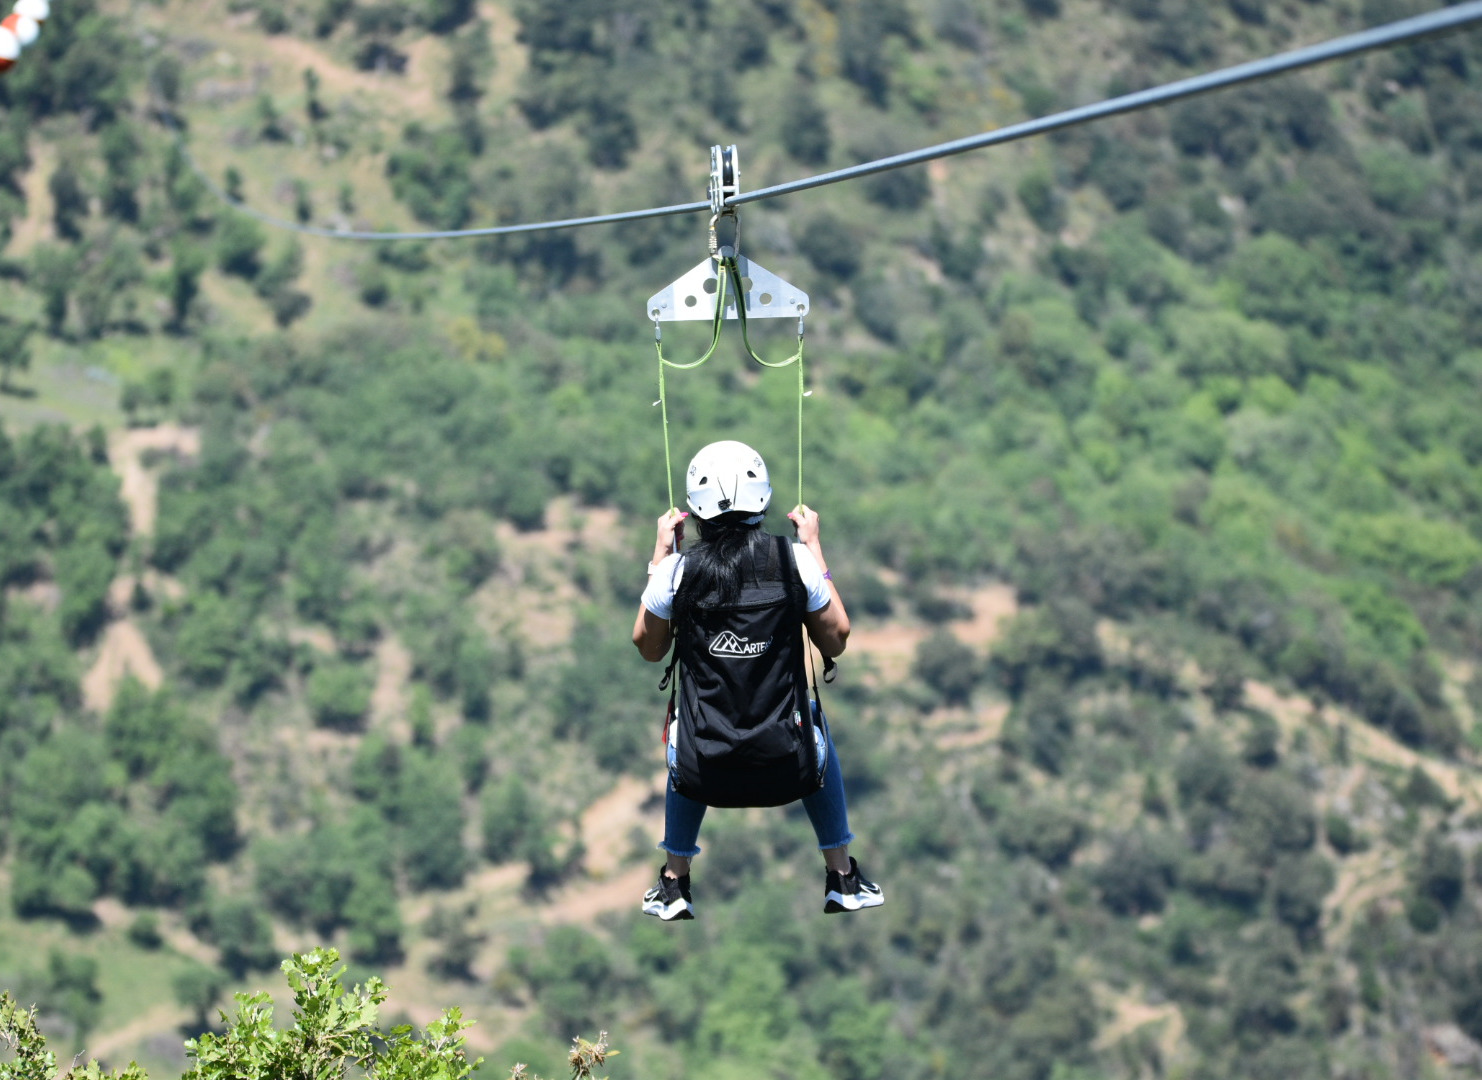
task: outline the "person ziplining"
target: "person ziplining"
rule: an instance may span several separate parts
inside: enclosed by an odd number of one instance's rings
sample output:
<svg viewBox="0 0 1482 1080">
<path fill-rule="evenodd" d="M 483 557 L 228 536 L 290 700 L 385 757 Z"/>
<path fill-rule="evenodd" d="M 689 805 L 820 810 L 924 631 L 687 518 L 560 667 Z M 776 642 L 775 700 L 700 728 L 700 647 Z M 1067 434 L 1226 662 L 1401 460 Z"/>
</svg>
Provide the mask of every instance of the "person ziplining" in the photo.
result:
<svg viewBox="0 0 1482 1080">
<path fill-rule="evenodd" d="M 710 257 L 649 301 L 658 357 L 669 508 L 657 521 L 657 537 L 632 637 L 643 658 L 656 664 L 671 656 L 662 684 L 671 690 L 663 738 L 669 775 L 661 849 L 667 854 L 656 883 L 643 896 L 641 911 L 669 922 L 694 916 L 689 872 L 706 808 L 776 806 L 802 800 L 825 860 L 825 912 L 856 911 L 884 904 L 883 890 L 863 876 L 848 850 L 850 831 L 842 774 L 815 683 L 809 699 L 809 641 L 824 655 L 826 681 L 850 634 L 850 620 L 822 554 L 817 513 L 803 502 L 803 325 L 809 307 L 806 293 L 739 255 L 739 226 L 734 208 L 725 204 L 740 189 L 736 147 L 712 148 Z M 790 515 L 798 541 L 772 535 L 760 528 L 773 495 L 763 456 L 742 441 L 715 441 L 698 451 L 686 471 L 687 515 L 674 505 L 665 370 L 698 368 L 715 353 L 726 318 L 739 321 L 748 356 L 768 368 L 797 367 L 798 503 Z M 780 362 L 766 362 L 750 347 L 747 318 L 798 318 L 798 351 Z M 664 357 L 660 323 L 711 319 L 711 346 L 698 360 L 681 365 Z M 680 552 L 686 519 L 696 517 L 699 542 Z"/>
<path fill-rule="evenodd" d="M 660 663 L 674 648 L 666 683 L 674 680 L 664 736 L 669 771 L 662 848 L 667 857 L 655 885 L 644 894 L 641 911 L 668 921 L 694 918 L 689 863 L 699 852 L 698 835 L 707 807 L 778 806 L 801 799 L 826 863 L 824 911 L 835 914 L 883 905 L 883 891 L 863 875 L 847 847 L 852 841 L 841 768 L 816 691 L 809 700 L 804 633 L 829 662 L 844 651 L 850 631 L 849 616 L 831 576 L 820 545 L 818 513 L 801 503 L 789 516 L 797 528 L 797 543 L 768 533 L 760 527 L 773 493 L 763 458 L 743 442 L 723 441 L 704 446 L 689 464 L 686 486 L 687 503 L 698 522 L 699 542 L 683 553 L 679 550 L 688 514 L 672 508 L 658 519 L 655 546 L 632 637 L 643 659 Z"/>
</svg>

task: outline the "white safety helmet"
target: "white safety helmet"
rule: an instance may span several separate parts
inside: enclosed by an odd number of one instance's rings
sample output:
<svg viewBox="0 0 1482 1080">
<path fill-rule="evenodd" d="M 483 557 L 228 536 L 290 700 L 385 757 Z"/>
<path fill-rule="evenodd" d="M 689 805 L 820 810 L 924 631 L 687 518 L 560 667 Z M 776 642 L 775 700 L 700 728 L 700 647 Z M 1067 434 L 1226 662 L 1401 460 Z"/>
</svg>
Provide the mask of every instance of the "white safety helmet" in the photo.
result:
<svg viewBox="0 0 1482 1080">
<path fill-rule="evenodd" d="M 689 466 L 686 481 L 687 502 L 692 511 L 702 520 L 710 520 L 729 512 L 741 511 L 753 515 L 753 521 L 760 521 L 770 502 L 772 491 L 765 462 L 754 449 L 739 441 L 725 440 L 709 444 L 696 453 Z"/>
</svg>

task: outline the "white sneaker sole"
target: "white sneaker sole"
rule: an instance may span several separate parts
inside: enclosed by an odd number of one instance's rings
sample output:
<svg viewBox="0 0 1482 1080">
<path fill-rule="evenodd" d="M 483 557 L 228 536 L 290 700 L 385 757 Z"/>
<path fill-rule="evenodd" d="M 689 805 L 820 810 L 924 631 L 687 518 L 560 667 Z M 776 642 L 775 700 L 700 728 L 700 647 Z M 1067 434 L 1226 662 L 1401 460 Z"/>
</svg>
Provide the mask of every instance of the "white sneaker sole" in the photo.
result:
<svg viewBox="0 0 1482 1080">
<path fill-rule="evenodd" d="M 692 902 L 685 901 L 682 897 L 667 905 L 658 900 L 647 901 L 643 903 L 642 910 L 644 914 L 655 916 L 664 921 L 689 920 L 694 918 Z"/>
<path fill-rule="evenodd" d="M 878 891 L 870 892 L 863 891 L 853 894 L 843 894 L 836 891 L 830 891 L 826 894 L 825 913 L 844 913 L 882 906 L 884 902 L 883 892 Z"/>
</svg>

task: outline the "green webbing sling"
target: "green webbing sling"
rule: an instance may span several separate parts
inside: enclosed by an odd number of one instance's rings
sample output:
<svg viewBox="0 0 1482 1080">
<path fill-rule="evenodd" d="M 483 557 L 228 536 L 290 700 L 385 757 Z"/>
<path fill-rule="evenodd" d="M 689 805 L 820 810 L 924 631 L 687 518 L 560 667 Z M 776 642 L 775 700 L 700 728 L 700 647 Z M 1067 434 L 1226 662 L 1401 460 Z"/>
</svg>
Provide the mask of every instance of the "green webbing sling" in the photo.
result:
<svg viewBox="0 0 1482 1080">
<path fill-rule="evenodd" d="M 670 508 L 676 507 L 672 477 L 672 464 L 667 407 L 665 369 L 688 370 L 700 367 L 714 355 L 719 343 L 729 288 L 734 290 L 743 343 L 748 355 L 761 366 L 778 370 L 795 364 L 797 368 L 798 407 L 797 412 L 798 469 L 797 476 L 797 504 L 803 504 L 803 403 L 806 396 L 803 356 L 804 334 L 802 321 L 800 317 L 797 351 L 783 361 L 769 362 L 761 358 L 750 345 L 744 293 L 735 257 L 721 259 L 721 269 L 717 283 L 716 305 L 712 331 L 712 340 L 706 352 L 696 360 L 688 363 L 677 363 L 666 358 L 663 353 L 659 324 L 655 321 L 656 347 L 659 363 L 659 402 L 662 414 L 666 478 Z"/>
</svg>

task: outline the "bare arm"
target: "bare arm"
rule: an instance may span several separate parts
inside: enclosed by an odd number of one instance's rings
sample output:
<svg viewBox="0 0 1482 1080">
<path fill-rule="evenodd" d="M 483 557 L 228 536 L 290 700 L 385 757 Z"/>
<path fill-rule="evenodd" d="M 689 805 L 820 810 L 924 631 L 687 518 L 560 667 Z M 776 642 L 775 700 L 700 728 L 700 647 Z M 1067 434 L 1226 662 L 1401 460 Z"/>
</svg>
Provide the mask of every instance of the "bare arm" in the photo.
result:
<svg viewBox="0 0 1482 1080">
<path fill-rule="evenodd" d="M 788 515 L 797 528 L 798 539 L 813 555 L 824 573 L 830 596 L 830 603 L 820 610 L 807 613 L 804 617 L 804 623 L 811 639 L 825 657 L 832 658 L 844 653 L 851 627 L 847 611 L 834 583 L 828 573 L 819 538 L 819 520 L 816 512 L 803 504 Z"/>
<path fill-rule="evenodd" d="M 649 662 L 660 662 L 666 657 L 672 641 L 672 630 L 670 622 L 652 613 L 640 602 L 633 630 L 632 638 L 642 657 Z M 656 543 L 650 566 L 656 566 L 677 549 L 682 539 L 684 519 L 689 515 L 676 509 L 672 509 L 658 519 Z"/>
<path fill-rule="evenodd" d="M 661 662 L 669 651 L 673 636 L 670 622 L 655 615 L 641 605 L 633 628 L 633 640 L 642 657 L 649 662 Z"/>
</svg>

